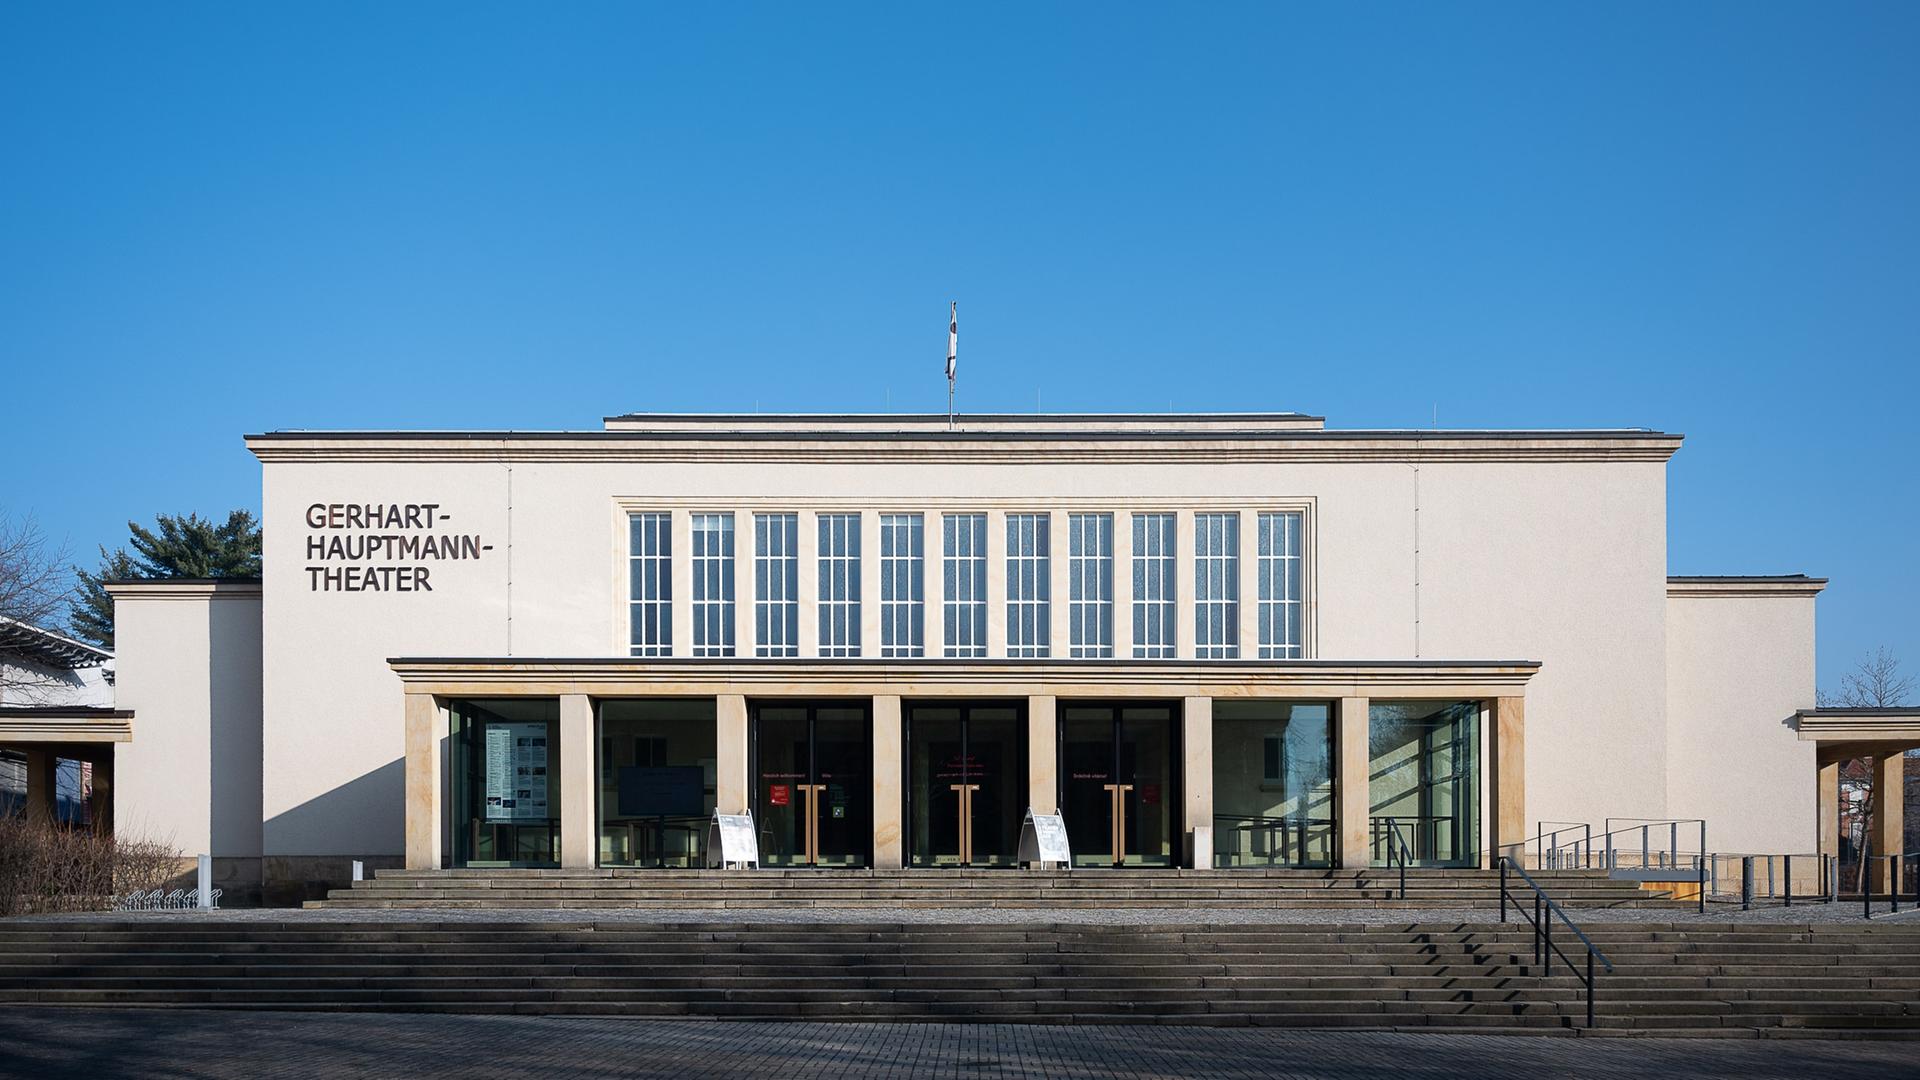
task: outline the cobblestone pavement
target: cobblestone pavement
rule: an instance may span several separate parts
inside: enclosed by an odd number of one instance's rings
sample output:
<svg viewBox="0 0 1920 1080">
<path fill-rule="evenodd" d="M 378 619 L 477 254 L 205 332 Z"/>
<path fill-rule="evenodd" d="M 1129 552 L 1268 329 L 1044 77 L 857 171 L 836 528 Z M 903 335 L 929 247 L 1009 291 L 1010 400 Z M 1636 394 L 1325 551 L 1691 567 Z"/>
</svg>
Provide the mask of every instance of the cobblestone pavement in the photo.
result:
<svg viewBox="0 0 1920 1080">
<path fill-rule="evenodd" d="M 686 908 L 646 907 L 591 909 L 306 909 L 284 908 L 115 913 L 99 912 L 0 919 L 0 923 L 41 919 L 124 921 L 128 919 L 297 922 L 460 922 L 823 923 L 1005 924 L 1182 925 L 1249 924 L 1328 925 L 1486 924 L 1499 921 L 1496 908 L 1396 909 L 1392 907 L 1339 909 L 982 908 Z M 1691 909 L 1628 908 L 1569 909 L 1577 923 L 1782 924 L 1868 924 L 1858 903 L 1827 904 L 1797 903 L 1790 907 L 1770 906 L 1743 912 L 1735 905 L 1711 904 L 1704 915 Z M 1920 924 L 1920 910 L 1904 904 L 1899 914 L 1888 915 L 1882 903 L 1872 925 Z"/>
<path fill-rule="evenodd" d="M 340 1077 L 662 1076 L 895 1077 L 1282 1077 L 1345 1078 L 1389 1076 L 1405 1080 L 1510 1076 L 1607 1078 L 1682 1077 L 1798 1080 L 1809 1077 L 1890 1080 L 1920 1076 L 1920 1042 L 1886 1041 L 1619 1039 L 1408 1033 L 1345 1033 L 1121 1026 L 794 1024 L 519 1017 L 417 1016 L 138 1010 L 56 1010 L 16 1008 L 0 1013 L 0 1078 L 35 1078 Z"/>
</svg>

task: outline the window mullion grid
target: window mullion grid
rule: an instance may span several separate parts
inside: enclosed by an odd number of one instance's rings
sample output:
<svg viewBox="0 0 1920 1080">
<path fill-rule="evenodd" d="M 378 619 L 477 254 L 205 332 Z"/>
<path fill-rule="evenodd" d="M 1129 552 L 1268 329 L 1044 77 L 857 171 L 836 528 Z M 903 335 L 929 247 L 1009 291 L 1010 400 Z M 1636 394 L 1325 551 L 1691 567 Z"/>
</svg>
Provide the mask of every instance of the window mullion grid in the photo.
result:
<svg viewBox="0 0 1920 1080">
<path fill-rule="evenodd" d="M 672 602 L 671 573 L 671 514 L 655 512 L 629 514 L 630 555 L 630 655 L 655 657 L 671 655 Z"/>
</svg>

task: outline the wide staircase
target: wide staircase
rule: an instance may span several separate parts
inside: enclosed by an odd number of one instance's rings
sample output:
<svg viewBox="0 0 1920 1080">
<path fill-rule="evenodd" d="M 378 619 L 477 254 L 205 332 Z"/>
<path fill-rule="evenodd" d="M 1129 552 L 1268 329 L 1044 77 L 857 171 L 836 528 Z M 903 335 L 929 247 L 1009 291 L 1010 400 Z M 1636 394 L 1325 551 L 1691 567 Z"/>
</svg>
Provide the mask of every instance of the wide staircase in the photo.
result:
<svg viewBox="0 0 1920 1080">
<path fill-rule="evenodd" d="M 154 917 L 138 921 L 0 922 L 0 1004 L 595 1015 L 680 1018 L 1043 1023 L 1164 1023 L 1634 1034 L 1920 1033 L 1920 925 L 1589 924 L 1591 935 L 1616 966 L 1598 979 L 1597 1029 L 1585 1029 L 1585 991 L 1561 964 L 1550 974 L 1533 965 L 1530 932 L 1515 924 L 1183 926 L 977 925 L 874 923 L 430 922 L 278 921 Z"/>
<path fill-rule="evenodd" d="M 503 870 L 465 869 L 425 871 L 386 870 L 306 906 L 324 908 L 434 908 L 603 909 L 645 907 L 681 909 L 809 908 L 861 909 L 888 908 L 1177 908 L 1497 908 L 1500 894 L 1497 870 L 1409 870 L 1403 899 L 1398 870 L 959 870 Z M 1535 871 L 1535 876 L 1563 907 L 1679 906 L 1664 893 L 1642 891 L 1635 882 L 1611 880 L 1602 870 Z"/>
</svg>

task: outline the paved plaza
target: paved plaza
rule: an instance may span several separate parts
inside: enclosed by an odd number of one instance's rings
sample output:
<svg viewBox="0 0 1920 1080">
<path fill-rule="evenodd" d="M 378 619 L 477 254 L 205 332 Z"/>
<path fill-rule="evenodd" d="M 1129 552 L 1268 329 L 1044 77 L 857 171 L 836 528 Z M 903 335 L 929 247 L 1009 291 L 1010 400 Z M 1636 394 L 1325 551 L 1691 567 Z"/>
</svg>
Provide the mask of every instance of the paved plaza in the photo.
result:
<svg viewBox="0 0 1920 1080">
<path fill-rule="evenodd" d="M 1132 1026 L 785 1024 L 740 1022 L 453 1016 L 13 1008 L 0 1013 L 0 1078 L 26 1078 L 349 1077 L 704 1077 L 737 1076 L 794 1077 L 1394 1077 L 1406 1080 L 1508 1076 L 1622 1078 L 1657 1076 L 1795 1080 L 1811 1078 L 1892 1080 L 1920 1076 L 1920 1042 L 1792 1039 L 1642 1039 L 1400 1033 L 1346 1033 Z"/>
</svg>

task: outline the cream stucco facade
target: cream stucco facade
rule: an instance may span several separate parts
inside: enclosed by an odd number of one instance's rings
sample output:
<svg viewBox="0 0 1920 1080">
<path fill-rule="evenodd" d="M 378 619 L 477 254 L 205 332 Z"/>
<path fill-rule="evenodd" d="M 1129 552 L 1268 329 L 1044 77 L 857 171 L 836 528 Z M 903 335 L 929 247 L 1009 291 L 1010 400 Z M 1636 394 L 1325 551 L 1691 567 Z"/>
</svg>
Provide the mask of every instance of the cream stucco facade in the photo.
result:
<svg viewBox="0 0 1920 1080">
<path fill-rule="evenodd" d="M 265 861 L 267 877 L 329 879 L 348 858 L 447 860 L 448 712 L 462 695 L 551 696 L 559 702 L 561 797 L 575 820 L 594 811 L 565 778 L 592 771 L 594 756 L 563 733 L 592 731 L 591 702 L 621 696 L 707 697 L 716 709 L 716 800 L 749 801 L 743 714 L 761 700 L 870 699 L 871 744 L 895 755 L 900 702 L 973 698 L 1021 702 L 1028 802 L 1046 810 L 1064 781 L 1040 721 L 1080 700 L 1150 698 L 1174 703 L 1180 803 L 1169 817 L 1190 847 L 1195 825 L 1212 826 L 1209 702 L 1248 695 L 1323 702 L 1341 785 L 1341 862 L 1364 857 L 1366 760 L 1352 702 L 1459 697 L 1479 703 L 1472 793 L 1481 853 L 1522 843 L 1535 822 L 1703 816 L 1731 849 L 1805 852 L 1817 847 L 1816 768 L 1788 720 L 1813 704 L 1813 601 L 1819 582 L 1695 589 L 1667 578 L 1665 465 L 1682 440 L 1658 432 L 1376 432 L 1327 430 L 1315 417 L 1281 416 L 964 417 L 952 432 L 942 418 L 616 416 L 600 431 L 565 433 L 267 433 L 246 440 L 263 465 L 264 581 L 247 604 L 122 594 L 121 702 L 140 717 L 121 772 L 122 813 L 165 819 L 185 843 Z M 880 648 L 880 515 L 923 516 L 926 657 L 890 667 Z M 737 653 L 719 673 L 692 643 L 691 516 L 734 515 Z M 797 657 L 762 661 L 755 655 L 753 514 L 792 513 L 798 522 Z M 1034 665 L 1009 660 L 1007 515 L 1038 513 L 1052 524 L 1050 655 Z M 1112 514 L 1113 657 L 1070 658 L 1069 514 Z M 1193 615 L 1196 515 L 1224 513 L 1238 530 L 1237 659 L 1203 659 Z M 1176 633 L 1163 660 L 1134 662 L 1131 514 L 1172 514 Z M 860 643 L 853 657 L 820 657 L 817 514 L 860 514 Z M 984 516 L 985 655 L 947 659 L 940 522 L 946 513 Z M 1258 515 L 1298 515 L 1298 659 L 1256 656 Z M 672 644 L 661 658 L 631 656 L 629 514 L 663 514 L 671 529 Z M 875 759 L 874 860 L 898 849 L 900 818 L 883 754 Z M 256 658 L 257 689 L 207 648 Z M 594 859 L 594 846 L 561 828 L 568 861 Z M 1488 667 L 1523 674 L 1499 686 L 1457 672 Z"/>
</svg>

